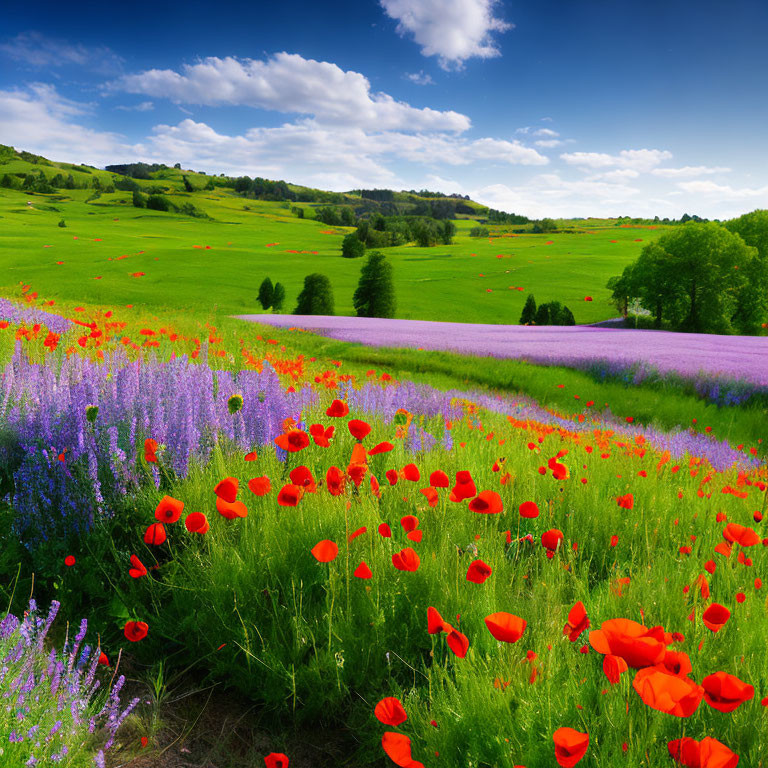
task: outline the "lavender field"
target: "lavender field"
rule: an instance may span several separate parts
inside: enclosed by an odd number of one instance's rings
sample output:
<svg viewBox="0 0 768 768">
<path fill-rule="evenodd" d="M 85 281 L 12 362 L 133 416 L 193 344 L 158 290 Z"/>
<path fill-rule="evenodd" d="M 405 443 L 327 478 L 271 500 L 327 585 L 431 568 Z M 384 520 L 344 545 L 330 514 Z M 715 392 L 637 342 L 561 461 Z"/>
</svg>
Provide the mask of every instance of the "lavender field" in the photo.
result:
<svg viewBox="0 0 768 768">
<path fill-rule="evenodd" d="M 673 372 L 690 378 L 701 374 L 745 381 L 768 387 L 768 337 L 724 336 L 582 326 L 567 327 L 471 324 L 425 321 L 331 316 L 259 315 L 239 315 L 240 318 L 281 327 L 298 327 L 332 338 L 369 345 L 452 351 L 460 354 L 524 359 L 535 363 L 579 367 L 592 362 L 607 361 L 614 365 L 650 365 L 662 372 Z"/>
</svg>

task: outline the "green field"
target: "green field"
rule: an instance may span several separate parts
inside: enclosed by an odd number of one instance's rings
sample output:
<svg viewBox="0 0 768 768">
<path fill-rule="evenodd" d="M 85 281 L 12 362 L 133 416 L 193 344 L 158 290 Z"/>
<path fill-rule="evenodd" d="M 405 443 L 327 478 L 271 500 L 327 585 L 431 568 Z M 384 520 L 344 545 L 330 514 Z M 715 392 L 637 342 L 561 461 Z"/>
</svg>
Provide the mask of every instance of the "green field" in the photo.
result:
<svg viewBox="0 0 768 768">
<path fill-rule="evenodd" d="M 176 203 L 191 202 L 210 216 L 210 220 L 132 207 L 130 192 L 105 193 L 94 199 L 91 189 L 61 190 L 52 196 L 0 188 L 0 292 L 8 294 L 24 283 L 48 298 L 175 309 L 209 307 L 232 313 L 259 312 L 256 296 L 259 285 L 266 275 L 286 286 L 286 311 L 292 311 L 306 273 L 326 273 L 333 281 L 337 314 L 354 314 L 351 300 L 363 261 L 341 259 L 341 240 L 351 227 L 330 227 L 310 218 L 298 219 L 289 208 L 302 206 L 310 217 L 313 205 L 245 199 L 226 189 L 181 192 L 181 171 L 170 170 L 150 183 L 170 187 L 169 198 Z M 454 245 L 422 248 L 411 245 L 385 249 L 394 265 L 398 312 L 400 318 L 488 323 L 517 323 L 527 294 L 533 292 L 538 302 L 557 300 L 571 307 L 577 323 L 593 323 L 616 316 L 605 282 L 638 256 L 644 243 L 661 235 L 663 228 L 619 227 L 609 221 L 560 222 L 570 233 L 512 235 L 510 226 L 503 237 L 470 238 L 473 219 L 458 219 Z M 0 174 L 43 171 L 47 176 L 69 172 L 68 167 L 40 166 L 15 159 L 0 165 Z M 208 177 L 188 174 L 196 190 Z M 90 171 L 105 183 L 112 177 L 104 171 Z M 79 182 L 88 174 L 72 172 Z M 57 226 L 63 217 L 67 227 Z"/>
</svg>

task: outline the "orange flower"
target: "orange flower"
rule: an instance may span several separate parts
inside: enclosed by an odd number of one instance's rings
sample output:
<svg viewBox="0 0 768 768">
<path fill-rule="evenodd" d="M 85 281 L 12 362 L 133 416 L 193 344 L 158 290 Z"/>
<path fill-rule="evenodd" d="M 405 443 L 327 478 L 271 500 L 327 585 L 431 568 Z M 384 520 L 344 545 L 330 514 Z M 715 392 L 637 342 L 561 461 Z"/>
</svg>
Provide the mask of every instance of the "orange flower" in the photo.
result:
<svg viewBox="0 0 768 768">
<path fill-rule="evenodd" d="M 311 552 L 318 561 L 322 563 L 331 562 L 337 557 L 339 549 L 337 544 L 330 540 L 322 540 L 315 545 L 312 549 Z"/>
<path fill-rule="evenodd" d="M 278 495 L 277 503 L 282 506 L 297 506 L 304 492 L 302 488 L 292 484 L 288 484 L 281 489 Z"/>
<path fill-rule="evenodd" d="M 661 663 L 665 653 L 666 647 L 664 632 L 662 626 L 649 629 L 629 619 L 618 618 L 605 621 L 598 630 L 593 630 L 589 635 L 589 642 L 595 651 L 602 654 L 611 654 L 622 657 L 630 667 L 637 668 L 646 667 Z"/>
<path fill-rule="evenodd" d="M 569 612 L 567 622 L 563 630 L 563 634 L 568 635 L 570 642 L 575 642 L 584 631 L 589 628 L 590 622 L 587 616 L 584 604 L 580 601 L 573 606 Z"/>
<path fill-rule="evenodd" d="M 634 688 L 646 705 L 659 711 L 679 717 L 690 717 L 698 707 L 704 694 L 704 689 L 688 677 L 682 677 L 671 674 L 663 665 L 641 668 L 636 674 L 632 684 Z"/>
<path fill-rule="evenodd" d="M 415 551 L 411 548 L 405 548 L 399 552 L 392 554 L 392 562 L 396 569 L 403 571 L 409 571 L 414 572 L 419 568 L 420 560 Z"/>
<path fill-rule="evenodd" d="M 725 745 L 711 737 L 706 737 L 699 742 L 691 738 L 685 737 L 668 742 L 668 751 L 675 761 L 689 768 L 736 768 L 739 761 L 739 756 L 733 752 Z"/>
<path fill-rule="evenodd" d="M 384 724 L 396 727 L 407 720 L 407 715 L 401 702 L 396 697 L 387 697 L 378 702 L 374 709 L 374 714 L 377 719 Z"/>
<path fill-rule="evenodd" d="M 129 575 L 133 578 L 138 578 L 142 577 L 147 574 L 147 569 L 135 554 L 130 555 L 130 562 L 132 567 L 129 570 Z"/>
<path fill-rule="evenodd" d="M 482 584 L 489 578 L 492 573 L 491 567 L 483 561 L 478 559 L 472 562 L 469 567 L 466 576 L 466 580 L 478 584 Z"/>
<path fill-rule="evenodd" d="M 451 492 L 449 499 L 454 502 L 459 502 L 472 497 L 476 496 L 477 492 L 475 484 L 471 476 L 470 471 L 463 470 L 456 473 L 456 483 Z"/>
<path fill-rule="evenodd" d="M 222 480 L 215 486 L 214 491 L 215 494 L 226 502 L 231 503 L 236 500 L 239 483 L 238 479 L 233 477 L 227 477 Z"/>
<path fill-rule="evenodd" d="M 760 538 L 756 532 L 751 528 L 734 523 L 728 523 L 723 532 L 723 536 L 728 542 L 737 543 L 744 547 L 750 547 L 760 543 Z"/>
<path fill-rule="evenodd" d="M 202 535 L 208 532 L 210 525 L 205 515 L 200 512 L 192 512 L 185 518 L 185 526 L 190 533 L 197 533 Z"/>
<path fill-rule="evenodd" d="M 579 732 L 569 727 L 561 727 L 556 730 L 553 735 L 553 740 L 555 744 L 555 757 L 558 765 L 564 768 L 571 768 L 577 764 L 585 755 L 589 744 L 589 738 L 588 734 Z"/>
<path fill-rule="evenodd" d="M 155 517 L 159 522 L 166 523 L 175 523 L 179 519 L 185 504 L 181 501 L 166 495 L 161 499 L 156 508 L 155 513 Z"/>
<path fill-rule="evenodd" d="M 307 447 L 310 443 L 309 436 L 301 430 L 295 429 L 291 429 L 278 437 L 274 440 L 275 444 L 282 449 L 288 452 L 297 452 Z"/>
<path fill-rule="evenodd" d="M 271 484 L 269 478 L 265 476 L 254 478 L 248 481 L 248 487 L 256 496 L 263 496 L 270 492 L 271 488 Z"/>
<path fill-rule="evenodd" d="M 447 635 L 446 641 L 449 647 L 456 656 L 460 658 L 465 658 L 468 650 L 469 644 L 468 638 L 462 633 L 454 629 L 450 629 Z"/>
<path fill-rule="evenodd" d="M 248 513 L 247 508 L 243 502 L 237 501 L 230 503 L 226 502 L 221 497 L 217 497 L 216 504 L 217 511 L 224 517 L 229 520 L 232 520 L 237 517 L 241 518 L 245 518 Z"/>
<path fill-rule="evenodd" d="M 422 764 L 412 758 L 410 738 L 402 734 L 395 732 L 385 732 L 382 737 L 382 748 L 389 758 L 398 766 L 402 768 L 423 768 Z"/>
<path fill-rule="evenodd" d="M 158 546 L 163 544 L 167 538 L 165 529 L 162 523 L 158 522 L 159 523 L 151 524 L 146 530 L 144 536 L 144 542 L 149 545 Z"/>
<path fill-rule="evenodd" d="M 603 658 L 603 670 L 611 685 L 615 685 L 619 682 L 621 674 L 629 669 L 626 661 L 622 657 L 609 654 Z"/>
<path fill-rule="evenodd" d="M 344 491 L 344 487 L 346 480 L 345 476 L 337 466 L 332 466 L 327 470 L 326 477 L 326 487 L 329 493 L 334 496 L 340 496 Z"/>
<path fill-rule="evenodd" d="M 335 398 L 326 411 L 326 415 L 330 417 L 344 417 L 349 413 L 349 409 L 346 403 Z"/>
<path fill-rule="evenodd" d="M 498 612 L 487 616 L 484 620 L 489 631 L 495 639 L 501 642 L 514 643 L 518 641 L 524 632 L 528 623 L 523 619 L 510 613 L 502 612 Z"/>
</svg>

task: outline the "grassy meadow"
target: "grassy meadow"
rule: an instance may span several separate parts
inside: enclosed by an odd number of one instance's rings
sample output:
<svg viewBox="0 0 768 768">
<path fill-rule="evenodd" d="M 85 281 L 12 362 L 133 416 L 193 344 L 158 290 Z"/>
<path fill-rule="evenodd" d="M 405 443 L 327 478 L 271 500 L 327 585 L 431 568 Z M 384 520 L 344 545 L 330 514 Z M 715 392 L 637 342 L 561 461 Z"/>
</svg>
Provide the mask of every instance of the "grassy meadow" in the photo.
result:
<svg viewBox="0 0 768 768">
<path fill-rule="evenodd" d="M 220 189 L 191 195 L 210 220 L 132 208 L 129 193 L 34 195 L 0 189 L 0 595 L 9 615 L 0 622 L 0 740 L 6 764 L 76 768 L 308 768 L 312 767 L 509 768 L 668 766 L 681 738 L 691 767 L 767 766 L 768 659 L 766 403 L 758 396 L 726 407 L 704 399 L 690 381 L 617 375 L 417 350 L 376 349 L 236 320 L 229 315 L 255 310 L 258 286 L 265 275 L 286 285 L 290 309 L 306 272 L 322 271 L 334 279 L 337 313 L 348 312 L 360 265 L 339 256 L 344 229 L 296 218 L 284 204 L 247 200 Z M 663 230 L 572 221 L 573 233 L 469 238 L 472 219 L 459 219 L 454 246 L 392 248 L 400 317 L 516 323 L 527 293 L 568 304 L 580 323 L 612 317 L 604 283 Z M 181 172 L 166 172 L 179 200 Z"/>
<path fill-rule="evenodd" d="M 289 209 L 299 206 L 311 217 L 312 205 L 248 200 L 220 187 L 212 191 L 201 189 L 206 177 L 188 173 L 189 181 L 200 190 L 190 194 L 183 191 L 180 171 L 170 170 L 152 184 L 167 185 L 172 202 L 193 202 L 210 220 L 132 207 L 130 192 L 104 193 L 88 202 L 94 190 L 61 190 L 53 196 L 0 189 L 0 289 L 7 293 L 21 283 L 33 284 L 38 291 L 73 301 L 185 309 L 210 306 L 232 314 L 260 311 L 255 295 L 265 276 L 286 286 L 286 311 L 292 311 L 306 274 L 319 271 L 332 279 L 337 314 L 354 314 L 351 298 L 358 281 L 362 261 L 341 259 L 341 241 L 352 227 L 329 227 L 311 218 L 298 219 Z M 527 295 L 533 292 L 538 303 L 557 300 L 571 307 L 577 323 L 592 323 L 617 316 L 604 284 L 638 256 L 643 244 L 661 235 L 665 228 L 619 227 L 608 221 L 561 222 L 571 233 L 514 235 L 512 226 L 492 228 L 500 236 L 474 239 L 468 233 L 478 222 L 464 217 L 456 221 L 457 231 L 453 245 L 422 248 L 412 245 L 384 249 L 393 266 L 399 318 L 490 323 L 517 323 Z M 0 167 L 0 174 L 42 169 L 48 176 L 63 169 L 13 160 Z"/>
</svg>

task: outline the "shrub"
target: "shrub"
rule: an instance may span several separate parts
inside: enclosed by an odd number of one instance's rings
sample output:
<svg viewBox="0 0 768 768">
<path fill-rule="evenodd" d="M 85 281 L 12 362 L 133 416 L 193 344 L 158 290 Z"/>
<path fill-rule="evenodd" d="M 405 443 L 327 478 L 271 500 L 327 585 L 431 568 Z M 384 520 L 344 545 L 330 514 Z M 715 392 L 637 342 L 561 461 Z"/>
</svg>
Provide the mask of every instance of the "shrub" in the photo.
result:
<svg viewBox="0 0 768 768">
<path fill-rule="evenodd" d="M 318 273 L 314 273 L 305 277 L 304 286 L 298 297 L 298 302 L 293 314 L 316 315 L 334 315 L 334 302 L 332 286 L 328 277 Z"/>
<path fill-rule="evenodd" d="M 153 194 L 148 197 L 146 204 L 147 209 L 167 212 L 171 210 L 172 204 L 165 196 L 158 194 Z"/>
<path fill-rule="evenodd" d="M 270 278 L 266 277 L 260 285 L 257 298 L 263 309 L 267 309 L 272 306 L 273 300 L 274 288 Z"/>
<path fill-rule="evenodd" d="M 278 281 L 274 286 L 274 290 L 272 298 L 272 309 L 274 313 L 278 313 L 282 311 L 285 299 L 285 287 Z"/>
<path fill-rule="evenodd" d="M 396 305 L 391 265 L 380 251 L 375 251 L 370 254 L 366 263 L 362 268 L 359 282 L 353 297 L 353 303 L 358 317 L 371 317 L 392 318 L 395 314 Z"/>
<path fill-rule="evenodd" d="M 352 233 L 344 236 L 342 243 L 342 256 L 346 258 L 361 258 L 365 253 L 365 244 L 358 238 L 356 233 Z"/>
<path fill-rule="evenodd" d="M 519 323 L 522 325 L 528 325 L 534 322 L 537 308 L 535 298 L 533 294 L 528 294 L 524 307 L 520 317 Z"/>
</svg>

